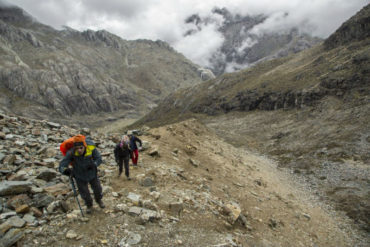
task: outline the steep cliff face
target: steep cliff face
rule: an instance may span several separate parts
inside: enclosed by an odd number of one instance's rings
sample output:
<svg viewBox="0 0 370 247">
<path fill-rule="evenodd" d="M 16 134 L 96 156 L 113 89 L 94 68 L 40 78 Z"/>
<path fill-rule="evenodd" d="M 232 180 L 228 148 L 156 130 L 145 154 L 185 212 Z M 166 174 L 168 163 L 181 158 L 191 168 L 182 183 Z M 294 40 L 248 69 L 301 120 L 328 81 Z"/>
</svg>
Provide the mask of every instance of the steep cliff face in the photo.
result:
<svg viewBox="0 0 370 247">
<path fill-rule="evenodd" d="M 360 11 L 357 14 L 341 25 L 341 27 L 326 40 L 324 44 L 327 49 L 331 49 L 341 45 L 344 45 L 354 41 L 355 40 L 359 41 L 370 37 L 370 5 L 367 5 Z"/>
<path fill-rule="evenodd" d="M 38 114 L 37 109 L 49 110 L 60 116 L 69 116 L 75 114 L 88 114 L 102 112 L 112 112 L 120 110 L 126 110 L 146 112 L 161 98 L 179 88 L 196 84 L 202 81 L 198 66 L 189 61 L 182 55 L 176 52 L 167 44 L 161 41 L 151 41 L 147 40 L 127 41 L 105 31 L 93 31 L 89 30 L 81 32 L 69 28 L 59 31 L 39 23 L 21 9 L 15 7 L 9 8 L 3 6 L 0 10 L 0 92 L 2 105 L 5 109 L 14 111 L 19 113 L 32 108 L 28 113 Z M 27 103 L 22 106 L 16 98 L 24 99 Z"/>
</svg>

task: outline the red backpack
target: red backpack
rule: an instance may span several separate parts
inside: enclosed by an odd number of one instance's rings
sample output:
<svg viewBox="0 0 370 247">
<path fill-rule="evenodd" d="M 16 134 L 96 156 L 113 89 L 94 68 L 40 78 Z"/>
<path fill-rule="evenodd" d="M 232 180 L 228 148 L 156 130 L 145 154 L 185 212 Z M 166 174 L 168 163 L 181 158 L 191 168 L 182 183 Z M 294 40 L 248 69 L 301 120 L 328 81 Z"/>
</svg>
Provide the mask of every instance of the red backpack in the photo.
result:
<svg viewBox="0 0 370 247">
<path fill-rule="evenodd" d="M 68 151 L 69 150 L 74 147 L 74 138 L 76 137 L 74 136 L 64 141 L 63 142 L 60 146 L 60 150 L 62 153 L 64 157 Z M 86 137 L 82 135 L 76 135 L 76 136 L 81 137 L 85 140 L 86 140 Z"/>
</svg>

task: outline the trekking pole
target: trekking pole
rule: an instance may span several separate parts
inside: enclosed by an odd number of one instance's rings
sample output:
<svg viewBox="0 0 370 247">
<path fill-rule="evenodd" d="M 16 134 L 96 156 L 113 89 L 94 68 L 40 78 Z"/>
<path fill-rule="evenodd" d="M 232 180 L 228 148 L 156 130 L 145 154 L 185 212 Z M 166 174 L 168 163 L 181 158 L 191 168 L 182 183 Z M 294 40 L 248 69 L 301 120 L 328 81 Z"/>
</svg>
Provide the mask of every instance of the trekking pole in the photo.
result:
<svg viewBox="0 0 370 247">
<path fill-rule="evenodd" d="M 75 186 L 74 181 L 72 177 L 72 173 L 69 177 L 73 192 L 74 192 L 74 195 L 78 204 L 79 208 L 81 212 L 82 217 L 84 217 L 83 211 L 80 205 L 80 204 L 77 193 Z"/>
</svg>

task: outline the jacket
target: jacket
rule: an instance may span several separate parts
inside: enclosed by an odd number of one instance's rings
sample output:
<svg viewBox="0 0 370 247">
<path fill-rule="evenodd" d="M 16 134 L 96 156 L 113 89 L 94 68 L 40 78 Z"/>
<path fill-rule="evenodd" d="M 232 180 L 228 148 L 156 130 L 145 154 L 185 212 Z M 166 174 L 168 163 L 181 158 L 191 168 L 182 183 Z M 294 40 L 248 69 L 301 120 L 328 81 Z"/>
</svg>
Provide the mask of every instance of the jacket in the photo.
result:
<svg viewBox="0 0 370 247">
<path fill-rule="evenodd" d="M 83 155 L 79 155 L 79 153 L 72 148 L 67 153 L 60 163 L 59 170 L 62 174 L 71 162 L 73 165 L 73 170 L 72 174 L 75 178 L 83 181 L 88 182 L 95 178 L 97 175 L 97 167 L 102 163 L 102 159 L 100 153 L 92 143 L 88 141 L 85 153 Z M 91 164 L 93 165 L 91 170 Z"/>
<path fill-rule="evenodd" d="M 129 158 L 131 151 L 129 148 L 130 147 L 126 144 L 123 144 L 122 148 L 121 146 L 120 148 L 120 143 L 118 143 L 115 148 L 114 151 L 115 160 L 117 161 L 118 160 L 126 158 Z"/>
<path fill-rule="evenodd" d="M 130 149 L 133 151 L 138 149 L 136 142 L 139 142 L 141 147 L 142 145 L 142 141 L 137 137 L 133 135 L 131 136 L 130 137 Z"/>
</svg>

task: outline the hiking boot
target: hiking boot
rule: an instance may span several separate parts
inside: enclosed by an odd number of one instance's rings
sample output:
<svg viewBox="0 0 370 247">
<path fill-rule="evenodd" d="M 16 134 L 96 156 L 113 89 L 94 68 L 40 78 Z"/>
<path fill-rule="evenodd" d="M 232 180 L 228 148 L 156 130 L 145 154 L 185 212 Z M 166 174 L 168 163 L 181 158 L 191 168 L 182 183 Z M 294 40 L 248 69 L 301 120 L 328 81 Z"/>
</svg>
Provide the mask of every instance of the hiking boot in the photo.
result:
<svg viewBox="0 0 370 247">
<path fill-rule="evenodd" d="M 129 177 L 127 177 L 127 180 L 131 180 L 131 178 Z"/>
<path fill-rule="evenodd" d="M 105 205 L 104 204 L 101 200 L 97 202 L 100 208 L 105 208 Z"/>
<path fill-rule="evenodd" d="M 87 214 L 91 214 L 92 212 L 92 206 L 87 206 L 86 212 Z"/>
</svg>

